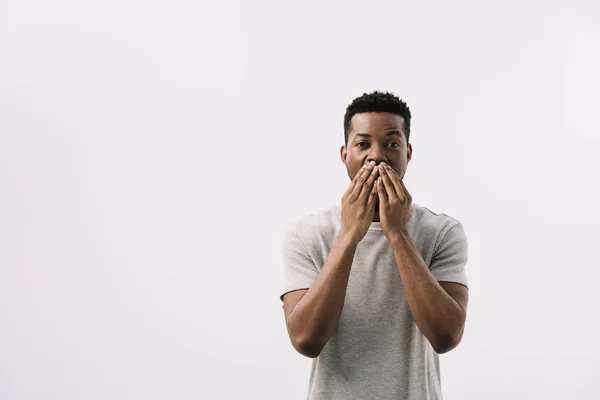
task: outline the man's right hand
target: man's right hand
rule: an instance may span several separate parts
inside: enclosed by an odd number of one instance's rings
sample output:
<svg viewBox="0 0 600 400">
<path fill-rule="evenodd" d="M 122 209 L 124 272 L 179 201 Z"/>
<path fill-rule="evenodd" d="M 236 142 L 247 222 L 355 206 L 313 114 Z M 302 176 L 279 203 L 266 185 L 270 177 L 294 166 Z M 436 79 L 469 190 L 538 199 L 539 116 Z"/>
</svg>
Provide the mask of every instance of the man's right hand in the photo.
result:
<svg viewBox="0 0 600 400">
<path fill-rule="evenodd" d="M 342 199 L 342 224 L 339 232 L 319 273 L 310 288 L 289 292 L 284 295 L 284 309 L 288 334 L 293 346 L 299 353 L 312 358 L 317 358 L 334 333 L 339 323 L 343 308 L 351 269 L 357 246 L 366 233 L 374 217 L 377 192 L 374 183 L 379 171 L 375 169 L 373 163 L 356 174 Z"/>
<path fill-rule="evenodd" d="M 374 216 L 377 196 L 377 191 L 374 185 L 376 179 L 379 174 L 378 168 L 372 160 L 358 172 L 352 181 L 342 199 L 342 221 L 340 233 L 345 235 L 347 234 L 352 241 L 357 244 L 362 240 L 369 228 Z"/>
</svg>

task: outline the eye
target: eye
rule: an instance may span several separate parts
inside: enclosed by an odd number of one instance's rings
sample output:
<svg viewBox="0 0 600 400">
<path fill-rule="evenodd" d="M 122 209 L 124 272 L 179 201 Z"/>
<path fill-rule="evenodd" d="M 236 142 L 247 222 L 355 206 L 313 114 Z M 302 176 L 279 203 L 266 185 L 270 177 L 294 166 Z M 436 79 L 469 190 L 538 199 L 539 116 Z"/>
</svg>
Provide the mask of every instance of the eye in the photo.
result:
<svg viewBox="0 0 600 400">
<path fill-rule="evenodd" d="M 364 147 L 365 146 L 360 146 L 364 144 L 367 145 L 368 145 L 368 142 L 361 141 L 363 142 L 357 142 L 356 146 L 360 147 Z M 400 147 L 400 144 L 397 142 L 390 142 L 387 144 L 395 144 L 394 148 L 396 148 Z"/>
</svg>

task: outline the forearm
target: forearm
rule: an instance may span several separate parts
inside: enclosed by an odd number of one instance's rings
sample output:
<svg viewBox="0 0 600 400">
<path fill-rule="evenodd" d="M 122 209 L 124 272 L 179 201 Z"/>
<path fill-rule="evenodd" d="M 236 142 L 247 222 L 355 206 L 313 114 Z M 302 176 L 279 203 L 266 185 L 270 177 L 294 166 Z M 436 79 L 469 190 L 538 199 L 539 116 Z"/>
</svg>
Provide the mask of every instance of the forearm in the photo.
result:
<svg viewBox="0 0 600 400">
<path fill-rule="evenodd" d="M 426 265 L 408 233 L 404 233 L 393 236 L 390 240 L 394 255 L 401 277 L 409 306 L 416 324 L 438 353 L 442 353 L 450 350 L 457 345 L 461 338 L 466 317 L 465 311 L 459 305 L 442 287 Z"/>
<path fill-rule="evenodd" d="M 342 312 L 351 268 L 357 244 L 352 235 L 340 232 L 335 240 L 324 264 L 314 283 L 297 304 L 288 318 L 288 330 L 296 348 L 302 353 L 308 356 L 316 357 L 331 337 L 337 326 Z"/>
</svg>

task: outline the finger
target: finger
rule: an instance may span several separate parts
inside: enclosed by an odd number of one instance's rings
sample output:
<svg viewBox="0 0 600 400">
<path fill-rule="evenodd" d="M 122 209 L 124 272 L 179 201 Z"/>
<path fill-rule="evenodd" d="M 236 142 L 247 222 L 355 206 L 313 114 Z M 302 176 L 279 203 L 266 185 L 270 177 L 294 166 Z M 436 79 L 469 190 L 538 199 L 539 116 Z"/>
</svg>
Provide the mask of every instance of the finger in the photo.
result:
<svg viewBox="0 0 600 400">
<path fill-rule="evenodd" d="M 357 173 L 356 182 L 352 191 L 351 195 L 359 197 L 366 182 L 373 170 L 374 164 L 370 163 L 360 169 L 362 170 Z"/>
<path fill-rule="evenodd" d="M 369 210 L 374 209 L 376 202 L 376 200 L 378 196 L 378 192 L 376 184 L 375 183 L 369 195 L 367 203 L 367 208 L 368 206 Z M 377 181 L 378 180 L 374 181 L 377 182 Z"/>
<path fill-rule="evenodd" d="M 354 178 L 352 180 L 345 194 L 346 195 L 348 195 L 352 193 L 357 185 L 358 182 L 361 177 L 367 168 L 367 164 L 365 164 L 356 174 Z"/>
<path fill-rule="evenodd" d="M 375 180 L 377 177 L 379 172 L 379 168 L 376 166 L 371 167 L 371 172 L 366 181 L 363 185 L 362 189 L 360 193 L 360 196 L 367 198 L 372 191 Z"/>
<path fill-rule="evenodd" d="M 385 167 L 383 167 L 381 173 L 383 188 L 384 188 L 387 195 L 388 200 L 392 198 L 398 198 L 394 187 L 390 177 L 389 173 Z"/>
<path fill-rule="evenodd" d="M 403 181 L 404 180 L 400 180 L 400 184 L 406 197 L 409 201 L 412 201 L 412 197 L 408 191 Z"/>
<path fill-rule="evenodd" d="M 400 200 L 404 200 L 406 197 L 404 192 L 400 184 L 401 179 L 400 178 L 394 170 L 388 165 L 386 165 L 384 169 L 388 174 L 388 176 L 393 186 L 397 196 Z"/>
<path fill-rule="evenodd" d="M 381 175 L 377 178 L 376 182 L 376 186 L 378 194 L 378 196 L 380 200 L 380 204 L 388 201 L 388 197 L 385 188 L 383 184 L 383 180 L 381 176 Z"/>
</svg>

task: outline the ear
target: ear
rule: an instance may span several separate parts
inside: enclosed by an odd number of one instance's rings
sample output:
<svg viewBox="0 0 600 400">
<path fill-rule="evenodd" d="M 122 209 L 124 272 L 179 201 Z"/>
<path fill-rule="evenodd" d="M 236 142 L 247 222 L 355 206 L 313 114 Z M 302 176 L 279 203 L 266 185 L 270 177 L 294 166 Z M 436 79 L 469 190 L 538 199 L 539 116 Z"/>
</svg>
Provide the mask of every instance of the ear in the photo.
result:
<svg viewBox="0 0 600 400">
<path fill-rule="evenodd" d="M 409 143 L 407 149 L 407 163 L 410 162 L 410 161 L 412 157 L 412 145 L 413 144 Z"/>
<path fill-rule="evenodd" d="M 347 149 L 345 145 L 342 145 L 340 149 L 340 154 L 342 162 L 346 165 L 347 151 Z"/>
</svg>

